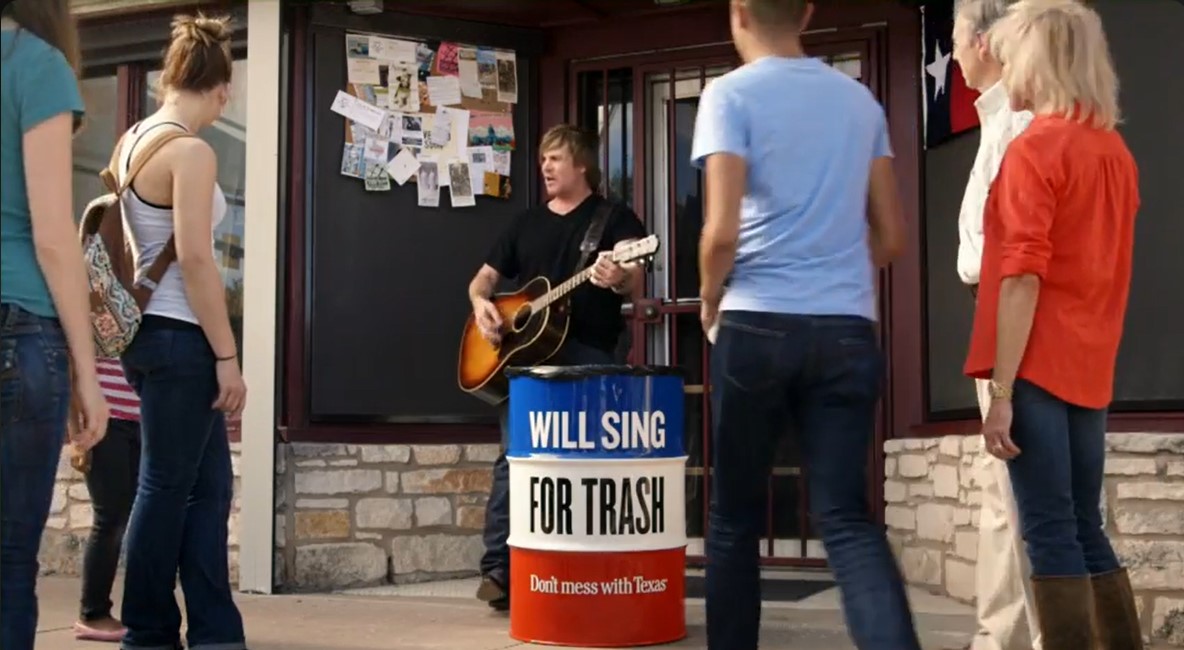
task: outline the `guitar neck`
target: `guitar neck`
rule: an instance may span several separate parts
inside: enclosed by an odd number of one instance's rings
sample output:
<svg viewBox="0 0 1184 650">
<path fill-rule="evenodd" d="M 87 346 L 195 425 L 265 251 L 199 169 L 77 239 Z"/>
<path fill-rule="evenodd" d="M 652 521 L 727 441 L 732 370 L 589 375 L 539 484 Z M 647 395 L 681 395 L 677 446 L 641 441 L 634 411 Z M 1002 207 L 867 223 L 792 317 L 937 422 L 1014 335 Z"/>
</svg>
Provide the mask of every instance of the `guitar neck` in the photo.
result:
<svg viewBox="0 0 1184 650">
<path fill-rule="evenodd" d="M 545 309 L 555 302 L 568 294 L 591 277 L 592 267 L 588 267 L 552 289 L 543 295 L 530 302 L 531 311 L 536 313 Z"/>
</svg>

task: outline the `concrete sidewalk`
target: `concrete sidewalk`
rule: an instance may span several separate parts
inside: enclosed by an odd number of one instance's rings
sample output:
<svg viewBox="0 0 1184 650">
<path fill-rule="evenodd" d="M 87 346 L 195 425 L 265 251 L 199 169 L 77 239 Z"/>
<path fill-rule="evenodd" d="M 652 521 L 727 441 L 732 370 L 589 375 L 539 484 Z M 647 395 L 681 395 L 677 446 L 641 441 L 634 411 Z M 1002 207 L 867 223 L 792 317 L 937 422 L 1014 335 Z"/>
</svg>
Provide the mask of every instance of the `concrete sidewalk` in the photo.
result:
<svg viewBox="0 0 1184 650">
<path fill-rule="evenodd" d="M 494 612 L 472 598 L 476 583 L 473 579 L 448 582 L 386 587 L 336 594 L 317 595 L 237 596 L 245 621 L 251 650 L 501 650 L 544 647 L 516 642 L 508 636 L 508 616 Z M 762 649 L 774 650 L 844 650 L 853 648 L 846 635 L 838 608 L 837 589 L 829 589 L 795 603 L 769 603 L 762 614 Z M 76 579 L 49 577 L 40 580 L 41 624 L 36 650 L 101 650 L 115 645 L 75 641 L 71 627 L 76 618 L 79 584 Z M 969 607 L 914 590 L 910 594 L 926 650 L 956 647 L 966 642 L 973 627 L 973 616 Z M 702 600 L 688 600 L 688 639 L 662 648 L 705 648 Z"/>
</svg>

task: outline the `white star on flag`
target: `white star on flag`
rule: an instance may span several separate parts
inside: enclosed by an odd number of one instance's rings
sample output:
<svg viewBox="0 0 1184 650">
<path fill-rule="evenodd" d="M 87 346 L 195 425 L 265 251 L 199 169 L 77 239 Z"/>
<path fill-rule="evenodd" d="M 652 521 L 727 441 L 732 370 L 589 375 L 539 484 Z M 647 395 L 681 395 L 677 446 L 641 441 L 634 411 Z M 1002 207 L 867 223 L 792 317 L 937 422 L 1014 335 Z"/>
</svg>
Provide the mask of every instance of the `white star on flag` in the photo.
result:
<svg viewBox="0 0 1184 650">
<path fill-rule="evenodd" d="M 934 99 L 945 90 L 945 84 L 950 57 L 950 53 L 941 53 L 940 42 L 936 44 L 934 59 L 931 63 L 927 64 L 925 68 L 928 73 L 935 78 L 936 84 L 934 94 Z"/>
</svg>

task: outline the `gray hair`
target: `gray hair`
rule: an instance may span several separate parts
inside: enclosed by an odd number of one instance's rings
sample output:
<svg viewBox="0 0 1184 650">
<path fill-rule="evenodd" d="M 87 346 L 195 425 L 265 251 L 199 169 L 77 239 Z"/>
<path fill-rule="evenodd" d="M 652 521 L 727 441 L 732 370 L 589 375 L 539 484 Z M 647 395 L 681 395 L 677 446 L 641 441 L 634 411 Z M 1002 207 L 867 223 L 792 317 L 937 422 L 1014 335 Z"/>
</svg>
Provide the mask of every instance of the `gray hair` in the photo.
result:
<svg viewBox="0 0 1184 650">
<path fill-rule="evenodd" d="M 955 16 L 963 16 L 968 20 L 975 33 L 985 34 L 998 21 L 1006 15 L 1008 8 L 1015 0 L 955 0 L 954 11 Z"/>
</svg>

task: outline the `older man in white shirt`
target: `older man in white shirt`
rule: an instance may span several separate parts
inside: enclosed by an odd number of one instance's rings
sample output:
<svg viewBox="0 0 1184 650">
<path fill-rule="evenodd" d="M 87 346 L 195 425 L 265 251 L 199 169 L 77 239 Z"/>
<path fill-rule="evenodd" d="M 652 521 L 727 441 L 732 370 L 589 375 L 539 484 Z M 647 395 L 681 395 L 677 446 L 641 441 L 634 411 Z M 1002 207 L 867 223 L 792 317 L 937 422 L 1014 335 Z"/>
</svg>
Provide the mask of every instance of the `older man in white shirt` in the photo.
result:
<svg viewBox="0 0 1184 650">
<path fill-rule="evenodd" d="M 1000 83 L 1002 68 L 991 54 L 987 38 L 989 28 L 1006 13 L 1010 0 L 956 0 L 953 34 L 953 56 L 960 66 L 968 86 L 982 93 L 975 103 L 981 125 L 981 139 L 959 214 L 959 243 L 957 273 L 976 295 L 983 247 L 983 212 L 988 193 L 1009 143 L 1027 127 L 1032 118 L 1032 113 L 1012 111 L 1007 93 Z M 1006 462 L 984 452 L 978 458 L 979 477 L 982 493 L 976 579 L 978 631 L 967 648 L 971 650 L 1040 650 L 1041 644 L 1029 578 L 1030 571 Z M 984 418 L 990 402 L 987 380 L 976 380 L 978 402 Z"/>
</svg>

